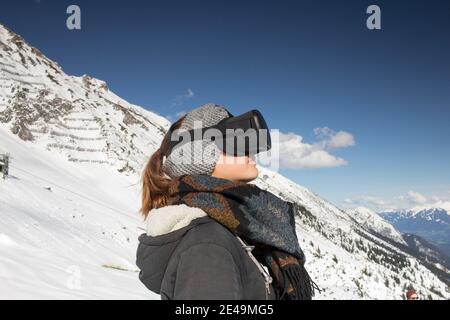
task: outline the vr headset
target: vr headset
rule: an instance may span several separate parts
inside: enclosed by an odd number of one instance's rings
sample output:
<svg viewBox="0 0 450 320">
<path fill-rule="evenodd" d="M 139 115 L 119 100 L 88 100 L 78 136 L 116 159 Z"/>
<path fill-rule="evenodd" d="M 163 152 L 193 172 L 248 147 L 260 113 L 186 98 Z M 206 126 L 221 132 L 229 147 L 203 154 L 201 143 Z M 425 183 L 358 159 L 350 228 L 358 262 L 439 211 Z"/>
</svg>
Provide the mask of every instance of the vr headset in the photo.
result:
<svg viewBox="0 0 450 320">
<path fill-rule="evenodd" d="M 179 130 L 174 130 L 172 125 L 166 135 L 169 139 L 169 146 L 168 154 L 170 154 L 175 147 L 197 140 L 202 140 L 213 141 L 220 150 L 228 155 L 235 156 L 251 156 L 271 149 L 271 139 L 269 130 L 265 121 L 260 112 L 256 110 L 253 110 L 238 116 L 234 116 L 229 113 L 229 118 L 225 118 L 217 124 L 213 126 L 185 131 Z"/>
</svg>

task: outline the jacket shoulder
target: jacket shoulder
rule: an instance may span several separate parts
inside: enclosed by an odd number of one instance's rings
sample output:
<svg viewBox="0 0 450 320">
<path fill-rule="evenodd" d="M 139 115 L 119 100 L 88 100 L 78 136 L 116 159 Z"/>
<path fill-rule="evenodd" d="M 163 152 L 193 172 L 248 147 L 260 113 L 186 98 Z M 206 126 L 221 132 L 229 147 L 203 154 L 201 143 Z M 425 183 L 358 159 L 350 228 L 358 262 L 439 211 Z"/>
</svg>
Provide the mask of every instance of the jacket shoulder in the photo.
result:
<svg viewBox="0 0 450 320">
<path fill-rule="evenodd" d="M 173 299 L 184 298 L 189 299 L 194 297 L 198 299 L 216 298 L 216 294 L 224 290 L 213 290 L 202 296 L 204 293 L 203 287 L 208 288 L 212 285 L 205 285 L 204 280 L 210 279 L 223 280 L 221 286 L 228 289 L 229 293 L 226 299 L 235 299 L 242 296 L 242 280 L 241 276 L 243 263 L 242 258 L 242 249 L 240 244 L 236 237 L 226 228 L 214 220 L 208 217 L 204 217 L 192 221 L 189 229 L 183 236 L 173 253 L 167 266 L 161 289 L 161 295 L 162 299 Z M 189 268 L 194 268 L 197 272 L 189 272 Z M 185 292 L 191 292 L 186 295 Z M 189 275 L 187 280 L 186 275 Z"/>
<path fill-rule="evenodd" d="M 184 236 L 179 245 L 180 248 L 186 249 L 189 247 L 199 244 L 212 244 L 217 245 L 223 247 L 232 253 L 241 248 L 241 245 L 233 233 L 228 229 L 213 219 L 211 218 L 201 218 L 207 221 L 204 223 L 196 225 L 189 230 Z"/>
<path fill-rule="evenodd" d="M 203 283 L 202 279 L 212 275 L 214 279 L 220 279 L 224 280 L 221 286 L 230 292 L 226 299 L 240 299 L 263 300 L 267 299 L 263 277 L 255 264 L 250 258 L 241 243 L 231 231 L 210 217 L 203 217 L 192 221 L 189 229 L 183 236 L 171 257 L 165 273 L 161 294 L 163 299 L 173 299 L 177 297 L 176 292 L 182 292 L 183 283 L 178 281 L 178 273 L 181 261 L 184 266 L 189 265 L 199 272 L 193 273 L 197 276 L 192 276 L 194 282 Z M 203 299 L 214 298 L 223 289 L 217 288 L 201 298 Z M 201 294 L 204 292 L 196 285 L 188 285 L 193 294 Z M 202 267 L 197 267 L 200 260 L 200 265 L 205 264 L 210 266 L 202 271 Z M 215 271 L 224 276 L 216 276 Z M 216 269 L 213 273 L 210 268 Z M 217 265 L 214 268 L 211 264 Z"/>
</svg>

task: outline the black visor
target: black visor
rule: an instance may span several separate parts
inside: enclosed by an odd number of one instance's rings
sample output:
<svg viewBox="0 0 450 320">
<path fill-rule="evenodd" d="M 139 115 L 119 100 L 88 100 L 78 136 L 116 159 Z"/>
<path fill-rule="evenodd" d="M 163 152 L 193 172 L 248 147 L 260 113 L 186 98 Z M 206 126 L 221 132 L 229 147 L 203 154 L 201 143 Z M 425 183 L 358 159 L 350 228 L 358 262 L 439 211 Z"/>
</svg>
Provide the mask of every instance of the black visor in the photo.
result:
<svg viewBox="0 0 450 320">
<path fill-rule="evenodd" d="M 171 127 L 167 133 L 170 137 L 168 155 L 176 146 L 196 140 L 208 140 L 213 141 L 222 152 L 232 156 L 246 156 L 255 155 L 261 152 L 268 151 L 271 147 L 271 139 L 269 130 L 265 121 L 260 112 L 256 110 L 253 110 L 238 116 L 231 116 L 224 119 L 216 125 L 209 127 L 190 130 L 175 133 Z"/>
</svg>

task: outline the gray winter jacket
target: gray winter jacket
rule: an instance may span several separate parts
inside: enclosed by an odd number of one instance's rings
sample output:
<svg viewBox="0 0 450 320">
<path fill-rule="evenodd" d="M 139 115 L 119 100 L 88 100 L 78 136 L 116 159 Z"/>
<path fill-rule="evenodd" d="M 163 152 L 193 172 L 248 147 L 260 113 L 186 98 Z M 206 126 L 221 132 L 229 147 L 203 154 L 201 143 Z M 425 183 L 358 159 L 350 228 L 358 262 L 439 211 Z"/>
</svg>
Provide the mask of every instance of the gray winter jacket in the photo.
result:
<svg viewBox="0 0 450 320">
<path fill-rule="evenodd" d="M 228 299 L 238 300 L 249 299 L 256 300 L 275 299 L 273 287 L 265 277 L 267 270 L 248 254 L 244 244 L 226 228 L 206 215 L 201 209 L 181 205 L 166 207 L 150 211 L 147 233 L 140 236 L 137 254 L 137 266 L 141 269 L 139 277 L 146 287 L 152 291 L 161 295 L 162 299 L 190 300 L 195 299 L 205 300 Z"/>
</svg>

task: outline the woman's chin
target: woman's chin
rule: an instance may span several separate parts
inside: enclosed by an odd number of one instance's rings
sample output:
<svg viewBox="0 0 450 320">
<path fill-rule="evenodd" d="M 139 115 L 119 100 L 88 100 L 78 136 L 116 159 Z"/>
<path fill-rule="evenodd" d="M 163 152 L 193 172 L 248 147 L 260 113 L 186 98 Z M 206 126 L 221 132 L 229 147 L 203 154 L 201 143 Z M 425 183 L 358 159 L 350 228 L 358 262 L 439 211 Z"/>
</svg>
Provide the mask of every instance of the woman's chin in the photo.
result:
<svg viewBox="0 0 450 320">
<path fill-rule="evenodd" d="M 258 177 L 259 173 L 259 172 L 255 165 L 250 165 L 249 168 L 246 172 L 244 176 L 240 179 L 239 180 L 243 182 L 249 182 L 254 180 Z"/>
</svg>

